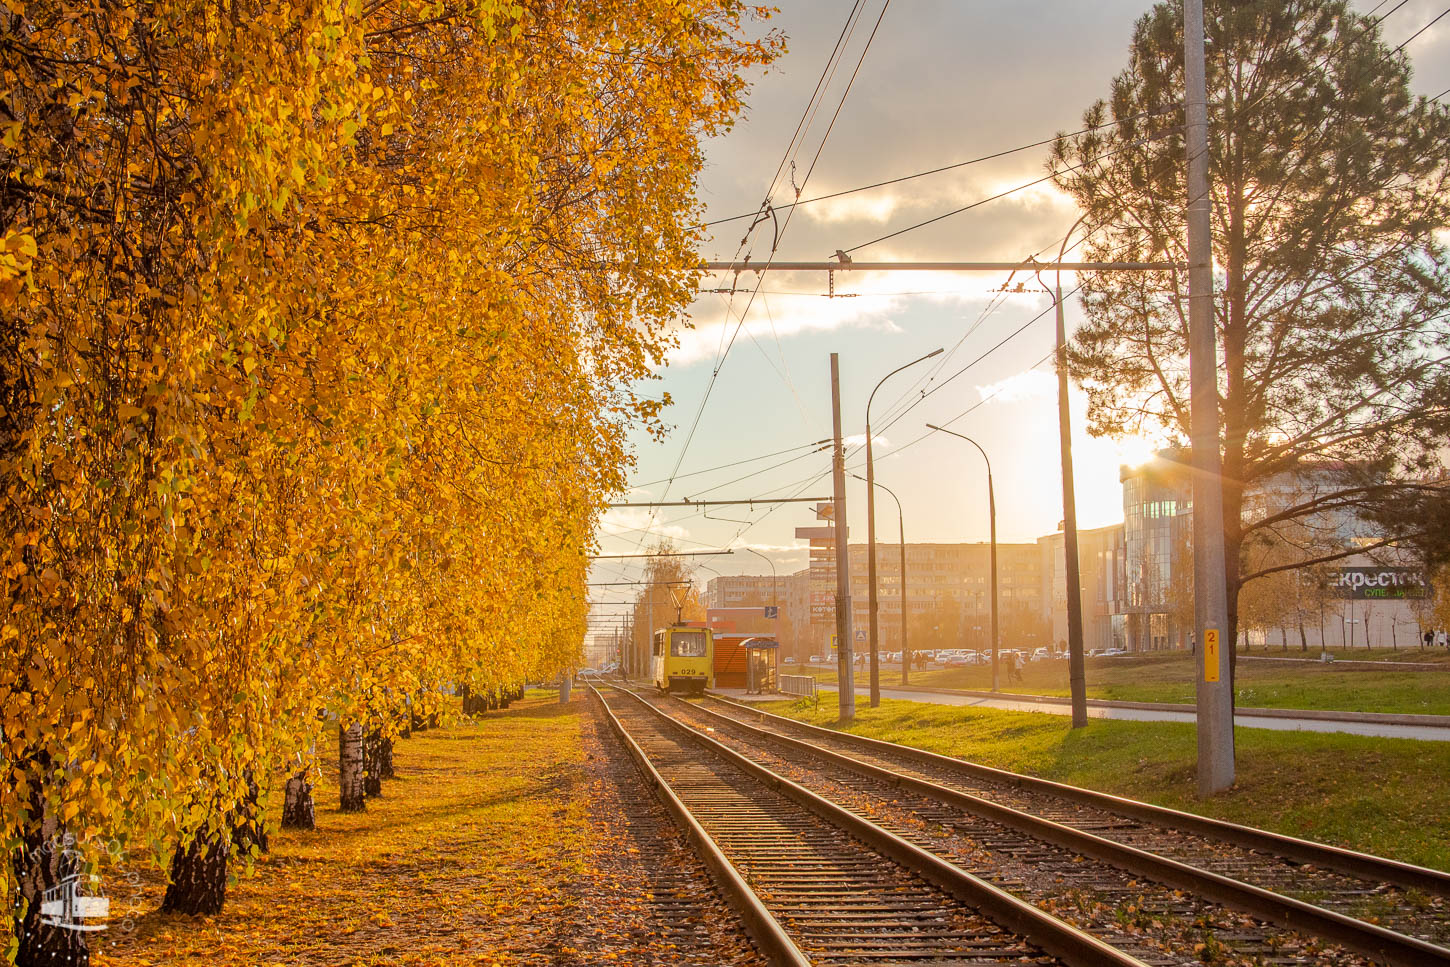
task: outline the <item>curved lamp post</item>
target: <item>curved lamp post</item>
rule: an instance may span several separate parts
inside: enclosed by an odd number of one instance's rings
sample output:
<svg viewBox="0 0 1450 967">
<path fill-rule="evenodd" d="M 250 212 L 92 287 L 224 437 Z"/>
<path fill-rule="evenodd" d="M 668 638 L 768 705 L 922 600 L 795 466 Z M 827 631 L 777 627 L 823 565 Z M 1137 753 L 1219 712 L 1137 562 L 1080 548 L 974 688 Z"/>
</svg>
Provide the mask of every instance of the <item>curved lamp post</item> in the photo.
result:
<svg viewBox="0 0 1450 967">
<path fill-rule="evenodd" d="M 976 441 L 962 434 L 931 424 L 925 424 L 929 429 L 960 438 L 972 444 L 981 454 L 986 463 L 989 498 L 990 538 L 990 613 L 992 660 L 992 691 L 999 691 L 999 665 L 998 660 L 999 640 L 998 582 L 995 500 L 993 481 L 990 460 L 985 451 Z"/>
<path fill-rule="evenodd" d="M 772 606 L 778 608 L 777 580 L 776 575 L 776 568 L 773 562 L 765 555 L 749 547 L 743 547 L 744 550 L 755 555 L 763 560 L 770 566 L 772 574 Z M 777 611 L 777 621 L 778 619 L 778 609 Z"/>
<path fill-rule="evenodd" d="M 942 353 L 945 349 L 940 348 L 891 371 L 877 383 L 868 399 L 866 410 L 866 453 L 868 541 L 869 634 L 870 672 L 870 689 L 869 706 L 879 707 L 878 606 L 875 542 L 873 445 L 870 415 L 871 404 L 875 394 L 890 377 L 908 368 Z"/>
<path fill-rule="evenodd" d="M 887 486 L 879 482 L 874 482 L 874 487 L 879 487 L 890 495 L 897 504 L 899 522 L 900 578 L 901 635 L 902 651 L 901 685 L 909 684 L 909 670 L 911 653 L 908 646 L 908 635 L 907 631 L 908 617 L 906 591 L 906 545 L 904 537 L 904 513 L 898 496 Z M 856 479 L 865 481 L 866 478 L 853 474 Z"/>
</svg>

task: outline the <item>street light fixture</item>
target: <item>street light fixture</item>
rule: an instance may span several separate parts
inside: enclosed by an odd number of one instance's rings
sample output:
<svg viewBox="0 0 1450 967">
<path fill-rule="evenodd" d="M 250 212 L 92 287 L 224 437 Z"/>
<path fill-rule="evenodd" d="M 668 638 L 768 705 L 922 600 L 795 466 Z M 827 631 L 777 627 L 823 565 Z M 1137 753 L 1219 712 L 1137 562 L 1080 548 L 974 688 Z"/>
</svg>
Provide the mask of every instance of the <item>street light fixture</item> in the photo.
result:
<svg viewBox="0 0 1450 967">
<path fill-rule="evenodd" d="M 871 405 L 875 394 L 890 377 L 908 368 L 942 353 L 945 349 L 939 348 L 890 372 L 877 383 L 869 397 L 866 409 L 866 447 L 868 546 L 869 626 L 870 674 L 870 707 L 878 707 L 880 702 L 879 681 L 878 632 L 878 603 L 875 544 L 874 497 L 874 476 L 873 443 L 870 414 Z"/>
<path fill-rule="evenodd" d="M 994 488 L 990 460 L 985 451 L 976 441 L 962 434 L 931 424 L 925 424 L 929 429 L 960 438 L 972 444 L 981 454 L 986 463 L 989 498 L 990 538 L 990 583 L 991 605 L 990 612 L 992 659 L 992 691 L 999 691 L 999 665 L 998 661 L 999 641 L 998 580 L 995 501 Z"/>
<path fill-rule="evenodd" d="M 878 482 L 874 482 L 874 486 L 879 487 L 890 495 L 898 506 L 900 552 L 900 605 L 902 656 L 901 685 L 909 684 L 908 672 L 912 653 L 909 651 L 907 628 L 908 622 L 906 568 L 906 543 L 904 537 L 904 513 L 898 496 L 889 488 Z M 865 481 L 867 479 L 856 474 L 852 474 L 856 479 Z"/>
<path fill-rule="evenodd" d="M 770 566 L 772 574 L 772 606 L 778 608 L 778 600 L 776 570 L 774 563 L 765 555 L 749 547 L 742 548 L 765 561 Z"/>
</svg>

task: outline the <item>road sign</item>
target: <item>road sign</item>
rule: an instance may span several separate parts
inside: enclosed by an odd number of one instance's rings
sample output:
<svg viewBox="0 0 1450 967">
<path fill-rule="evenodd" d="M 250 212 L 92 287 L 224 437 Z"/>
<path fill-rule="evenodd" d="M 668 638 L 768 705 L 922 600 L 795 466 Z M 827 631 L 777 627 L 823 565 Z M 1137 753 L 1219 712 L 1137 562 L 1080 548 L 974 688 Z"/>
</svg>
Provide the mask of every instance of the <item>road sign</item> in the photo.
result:
<svg viewBox="0 0 1450 967">
<path fill-rule="evenodd" d="M 817 527 L 795 527 L 795 538 L 815 541 L 829 542 L 833 544 L 836 534 L 836 529 L 831 526 L 821 526 Z"/>
<path fill-rule="evenodd" d="M 854 636 L 855 641 L 866 641 L 867 637 L 864 629 L 856 629 Z"/>
<path fill-rule="evenodd" d="M 778 619 L 778 606 L 764 606 L 764 617 L 767 619 Z"/>
</svg>

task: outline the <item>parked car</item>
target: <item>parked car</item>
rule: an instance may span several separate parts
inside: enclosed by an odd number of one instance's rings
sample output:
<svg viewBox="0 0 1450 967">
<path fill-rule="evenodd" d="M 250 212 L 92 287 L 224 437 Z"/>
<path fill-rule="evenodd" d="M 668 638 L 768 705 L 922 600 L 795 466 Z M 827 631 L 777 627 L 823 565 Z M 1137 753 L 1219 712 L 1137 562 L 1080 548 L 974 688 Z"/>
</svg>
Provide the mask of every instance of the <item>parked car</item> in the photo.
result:
<svg viewBox="0 0 1450 967">
<path fill-rule="evenodd" d="M 1121 648 L 1110 648 L 1103 651 L 1102 654 L 1105 657 L 1119 656 L 1128 654 L 1127 649 Z"/>
<path fill-rule="evenodd" d="M 808 657 L 808 662 L 814 664 L 822 663 L 824 660 L 821 656 L 817 655 L 812 655 Z"/>
<path fill-rule="evenodd" d="M 1032 652 L 1030 660 L 1034 662 L 1050 659 L 1051 654 L 1048 648 L 1044 647 L 1039 647 Z"/>
<path fill-rule="evenodd" d="M 798 664 L 798 659 L 794 656 L 787 656 L 783 661 L 784 664 Z"/>
</svg>

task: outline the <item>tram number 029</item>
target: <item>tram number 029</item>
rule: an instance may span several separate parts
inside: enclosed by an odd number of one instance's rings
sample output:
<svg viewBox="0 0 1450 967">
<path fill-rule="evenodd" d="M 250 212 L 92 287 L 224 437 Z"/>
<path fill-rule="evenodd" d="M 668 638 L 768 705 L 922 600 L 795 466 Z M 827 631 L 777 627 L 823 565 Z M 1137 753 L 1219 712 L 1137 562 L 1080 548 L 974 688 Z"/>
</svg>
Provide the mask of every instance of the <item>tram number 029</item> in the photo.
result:
<svg viewBox="0 0 1450 967">
<path fill-rule="evenodd" d="M 661 691 L 675 691 L 701 693 L 707 688 L 713 686 L 713 634 L 708 628 L 670 628 L 656 631 L 653 638 L 652 659 L 652 681 Z"/>
</svg>

